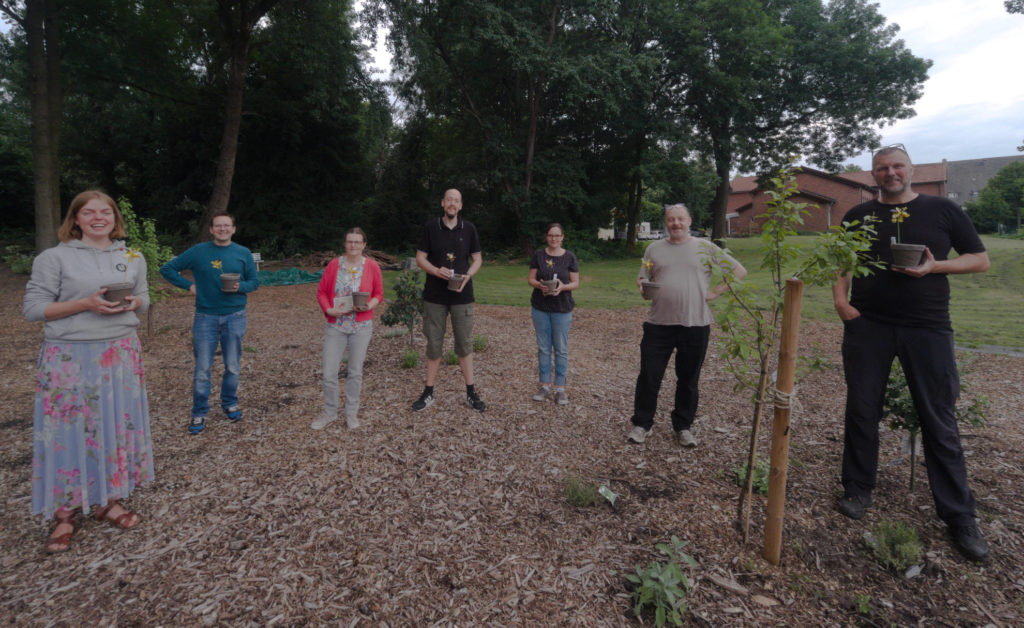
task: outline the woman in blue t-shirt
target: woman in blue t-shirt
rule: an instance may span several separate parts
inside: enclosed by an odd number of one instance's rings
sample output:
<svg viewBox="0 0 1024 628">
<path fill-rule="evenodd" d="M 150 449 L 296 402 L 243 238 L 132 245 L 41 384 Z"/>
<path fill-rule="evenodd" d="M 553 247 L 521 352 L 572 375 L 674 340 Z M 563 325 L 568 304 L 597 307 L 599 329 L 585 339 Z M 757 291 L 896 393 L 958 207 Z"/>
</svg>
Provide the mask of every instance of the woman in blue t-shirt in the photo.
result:
<svg viewBox="0 0 1024 628">
<path fill-rule="evenodd" d="M 546 230 L 546 246 L 535 251 L 530 262 L 528 282 L 534 289 L 531 296 L 531 312 L 538 343 L 539 389 L 533 396 L 533 400 L 544 401 L 553 395 L 556 402 L 561 405 L 569 403 L 565 388 L 568 366 L 568 333 L 575 304 L 571 292 L 579 286 L 579 269 L 576 257 L 573 253 L 563 248 L 564 231 L 559 223 L 550 223 Z M 552 379 L 552 352 L 554 356 L 554 375 Z"/>
</svg>

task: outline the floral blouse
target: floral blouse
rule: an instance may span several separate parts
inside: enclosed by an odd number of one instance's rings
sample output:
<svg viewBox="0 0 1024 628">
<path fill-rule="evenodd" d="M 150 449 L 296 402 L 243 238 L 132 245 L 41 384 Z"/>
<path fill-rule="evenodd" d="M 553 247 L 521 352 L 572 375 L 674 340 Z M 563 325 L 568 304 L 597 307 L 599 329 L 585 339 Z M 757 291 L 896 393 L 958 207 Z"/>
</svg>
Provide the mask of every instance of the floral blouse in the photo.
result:
<svg viewBox="0 0 1024 628">
<path fill-rule="evenodd" d="M 344 263 L 340 263 L 335 284 L 334 298 L 350 296 L 359 289 L 362 281 L 364 266 L 363 263 L 356 267 L 346 267 Z M 354 309 L 349 312 L 335 318 L 334 326 L 343 333 L 351 334 L 359 332 L 372 324 L 372 318 L 361 322 L 356 322 L 356 313 Z"/>
</svg>

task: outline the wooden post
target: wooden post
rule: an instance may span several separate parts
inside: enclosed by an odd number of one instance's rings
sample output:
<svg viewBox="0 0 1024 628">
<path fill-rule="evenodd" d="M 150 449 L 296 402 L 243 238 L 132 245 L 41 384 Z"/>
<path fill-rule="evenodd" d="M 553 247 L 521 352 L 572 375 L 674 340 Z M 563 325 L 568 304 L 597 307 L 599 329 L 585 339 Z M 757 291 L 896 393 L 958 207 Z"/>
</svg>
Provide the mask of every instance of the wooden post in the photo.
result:
<svg viewBox="0 0 1024 628">
<path fill-rule="evenodd" d="M 770 460 L 770 469 L 766 524 L 763 557 L 774 565 L 779 565 L 784 515 L 789 443 L 790 397 L 794 387 L 799 326 L 804 283 L 796 279 L 787 279 L 785 290 L 779 364 L 775 398 Z"/>
</svg>

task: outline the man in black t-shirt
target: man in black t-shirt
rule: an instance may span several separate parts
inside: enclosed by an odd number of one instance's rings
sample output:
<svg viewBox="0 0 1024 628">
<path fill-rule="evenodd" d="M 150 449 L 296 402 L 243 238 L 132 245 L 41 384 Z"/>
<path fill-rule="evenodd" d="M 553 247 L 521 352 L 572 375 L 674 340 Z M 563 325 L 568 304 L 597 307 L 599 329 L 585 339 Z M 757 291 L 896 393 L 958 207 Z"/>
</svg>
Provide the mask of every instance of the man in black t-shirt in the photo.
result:
<svg viewBox="0 0 1024 628">
<path fill-rule="evenodd" d="M 842 482 L 845 490 L 837 509 L 849 518 L 860 519 L 872 502 L 871 494 L 876 482 L 881 414 L 888 375 L 895 356 L 901 361 L 920 421 L 928 475 L 938 516 L 948 525 L 956 548 L 970 560 L 987 561 L 990 551 L 976 524 L 974 498 L 967 484 L 967 472 L 955 416 L 955 404 L 960 392 L 949 312 L 950 293 L 947 275 L 984 272 L 990 265 L 983 245 L 966 213 L 948 199 L 915 193 L 911 186 L 913 167 L 905 149 L 899 144 L 881 149 L 873 156 L 872 175 L 879 187 L 879 199 L 860 204 L 849 211 L 843 221 L 861 220 L 874 215 L 878 234 L 870 253 L 889 267 L 866 277 L 841 277 L 833 289 L 835 307 L 844 325 L 842 352 L 848 392 L 846 405 Z M 901 243 L 926 245 L 921 262 L 913 267 L 892 267 L 891 238 Z M 948 257 L 951 248 L 959 254 L 953 260 Z"/>
<path fill-rule="evenodd" d="M 422 394 L 412 405 L 413 411 L 421 411 L 434 403 L 433 391 L 440 365 L 443 340 L 448 317 L 451 317 L 455 351 L 467 388 L 466 403 L 481 413 L 486 407 L 474 388 L 472 331 L 473 323 L 473 289 L 472 278 L 479 270 L 482 264 L 481 248 L 476 228 L 458 215 L 462 207 L 461 193 L 455 189 L 448 189 L 442 200 L 443 216 L 428 221 L 424 226 L 417 249 L 416 257 L 417 265 L 427 273 L 423 292 L 424 306 L 424 333 L 427 339 L 426 364 L 426 385 Z M 462 276 L 461 282 L 450 282 L 454 274 Z"/>
</svg>

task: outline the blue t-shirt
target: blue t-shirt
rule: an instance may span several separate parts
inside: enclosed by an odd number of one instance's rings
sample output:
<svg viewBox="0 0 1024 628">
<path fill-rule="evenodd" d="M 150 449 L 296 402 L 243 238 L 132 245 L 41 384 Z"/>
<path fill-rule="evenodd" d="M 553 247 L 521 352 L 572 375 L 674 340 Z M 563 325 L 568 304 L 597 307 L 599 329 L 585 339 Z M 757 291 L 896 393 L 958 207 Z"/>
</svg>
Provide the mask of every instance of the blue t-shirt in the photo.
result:
<svg viewBox="0 0 1024 628">
<path fill-rule="evenodd" d="M 233 242 L 223 247 L 210 241 L 195 245 L 162 266 L 160 270 L 161 275 L 177 287 L 188 290 L 193 282 L 181 275 L 181 270 L 191 270 L 196 288 L 196 312 L 221 316 L 243 310 L 246 306 L 248 293 L 255 291 L 258 287 L 257 273 L 250 250 Z M 221 291 L 221 273 L 238 273 L 240 277 L 239 291 L 234 293 Z"/>
</svg>

